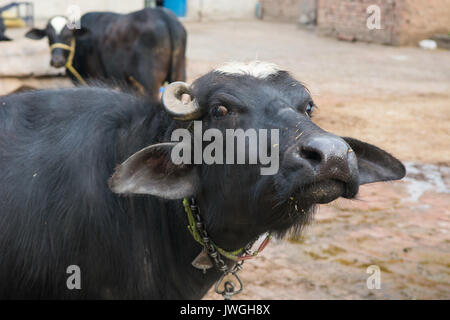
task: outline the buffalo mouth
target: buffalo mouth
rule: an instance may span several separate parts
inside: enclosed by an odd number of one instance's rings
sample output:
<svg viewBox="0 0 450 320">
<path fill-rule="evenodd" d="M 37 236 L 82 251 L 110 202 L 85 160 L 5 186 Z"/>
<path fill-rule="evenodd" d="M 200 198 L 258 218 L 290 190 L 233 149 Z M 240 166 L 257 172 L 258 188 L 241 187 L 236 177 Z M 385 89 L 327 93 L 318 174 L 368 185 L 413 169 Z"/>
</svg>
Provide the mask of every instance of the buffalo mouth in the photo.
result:
<svg viewBox="0 0 450 320">
<path fill-rule="evenodd" d="M 325 204 L 333 201 L 340 197 L 350 198 L 354 198 L 358 190 L 359 184 L 353 183 L 349 183 L 334 179 L 328 179 L 326 180 L 318 181 L 311 183 L 301 185 L 294 188 L 288 197 L 283 196 L 281 201 L 274 207 L 282 210 L 277 210 L 278 214 L 272 216 L 268 221 L 271 226 L 270 230 L 274 230 L 279 237 L 285 236 L 288 232 L 293 235 L 299 235 L 305 226 L 311 223 L 318 204 Z"/>
<path fill-rule="evenodd" d="M 351 191 L 352 188 L 346 183 L 338 180 L 331 179 L 329 180 L 325 180 L 306 185 L 299 187 L 291 198 L 305 203 L 316 204 L 325 204 L 330 202 L 340 197 L 352 198 L 356 195 L 356 191 Z"/>
</svg>

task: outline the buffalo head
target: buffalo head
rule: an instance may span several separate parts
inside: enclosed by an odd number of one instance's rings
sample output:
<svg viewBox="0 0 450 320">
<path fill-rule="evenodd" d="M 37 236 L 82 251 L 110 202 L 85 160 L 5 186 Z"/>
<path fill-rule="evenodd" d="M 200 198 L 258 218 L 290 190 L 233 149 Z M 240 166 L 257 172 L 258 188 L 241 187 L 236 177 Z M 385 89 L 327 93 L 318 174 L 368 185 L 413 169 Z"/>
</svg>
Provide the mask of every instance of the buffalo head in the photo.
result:
<svg viewBox="0 0 450 320">
<path fill-rule="evenodd" d="M 30 39 L 37 40 L 47 37 L 48 39 L 51 50 L 51 58 L 50 65 L 56 68 L 64 67 L 67 62 L 68 57 L 70 53 L 72 42 L 76 37 L 80 37 L 84 35 L 89 31 L 85 28 L 69 28 L 69 21 L 66 17 L 60 16 L 55 16 L 49 20 L 45 28 L 41 29 L 34 28 L 27 32 L 25 36 Z"/>
<path fill-rule="evenodd" d="M 178 199 L 195 196 L 202 211 L 210 233 L 218 243 L 230 248 L 242 247 L 249 239 L 268 231 L 283 235 L 289 230 L 298 230 L 309 221 L 316 205 L 330 202 L 340 197 L 351 199 L 356 196 L 360 185 L 374 182 L 401 179 L 406 173 L 401 162 L 382 149 L 356 139 L 338 136 L 322 129 L 314 123 L 312 118 L 316 106 L 308 90 L 288 73 L 269 63 L 253 62 L 248 64 L 240 63 L 230 63 L 199 78 L 191 86 L 179 82 L 171 84 L 167 87 L 162 99 L 165 110 L 177 120 L 193 139 L 184 142 L 188 147 L 182 151 L 188 160 L 181 163 L 173 161 L 173 157 L 182 149 L 173 141 L 152 145 L 136 153 L 118 167 L 110 182 L 111 189 L 116 193 L 153 195 L 168 199 Z M 214 153 L 225 153 L 220 160 L 207 163 L 195 160 L 195 153 L 211 153 L 211 144 L 220 137 L 231 137 L 228 130 L 238 130 L 245 132 L 266 130 L 266 134 L 255 143 L 251 141 L 251 135 L 244 135 L 244 142 L 247 152 L 244 156 L 246 161 L 239 163 L 239 145 L 229 149 L 226 142 L 216 144 Z M 251 162 L 252 155 L 277 154 L 278 166 L 268 174 L 261 174 L 261 167 L 268 167 L 267 162 Z M 201 133 L 195 132 L 193 119 L 201 122 Z M 265 138 L 269 143 L 259 143 Z M 177 135 L 179 142 L 182 135 Z"/>
</svg>

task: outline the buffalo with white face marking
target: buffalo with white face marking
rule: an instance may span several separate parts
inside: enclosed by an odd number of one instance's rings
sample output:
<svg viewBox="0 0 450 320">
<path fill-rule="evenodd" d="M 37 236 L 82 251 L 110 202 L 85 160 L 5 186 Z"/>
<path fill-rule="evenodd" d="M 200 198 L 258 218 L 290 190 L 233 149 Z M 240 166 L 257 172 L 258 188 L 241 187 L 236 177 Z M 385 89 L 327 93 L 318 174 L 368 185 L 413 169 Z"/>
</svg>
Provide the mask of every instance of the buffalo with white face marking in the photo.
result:
<svg viewBox="0 0 450 320">
<path fill-rule="evenodd" d="M 260 62 L 246 64 L 229 64 L 197 79 L 191 86 L 180 82 L 169 85 L 164 92 L 162 105 L 149 106 L 138 98 L 111 90 L 95 88 L 80 88 L 24 93 L 0 98 L 0 167 L 5 169 L 0 172 L 0 298 L 119 298 L 200 299 L 221 275 L 220 271 L 211 268 L 205 274 L 190 264 L 202 249 L 188 231 L 186 213 L 181 200 L 186 197 L 195 197 L 205 228 L 214 243 L 225 250 L 237 250 L 267 231 L 281 236 L 293 228 L 298 231 L 309 221 L 317 204 L 329 202 L 339 197 L 355 198 L 360 184 L 400 179 L 405 175 L 404 167 L 398 160 L 379 148 L 351 138 L 342 138 L 321 129 L 310 120 L 315 106 L 310 95 L 303 85 L 274 65 Z M 280 169 L 275 175 L 260 176 L 260 165 L 188 164 L 174 165 L 170 156 L 174 143 L 169 140 L 175 128 L 189 128 L 192 120 L 201 121 L 204 130 L 213 128 L 223 132 L 227 129 L 279 129 Z M 76 264 L 81 270 L 81 290 L 68 290 L 66 268 Z"/>
<path fill-rule="evenodd" d="M 87 29 L 85 28 L 71 30 L 67 26 L 69 22 L 67 18 L 63 16 L 55 16 L 49 20 L 44 30 L 42 29 L 34 28 L 27 32 L 25 36 L 28 38 L 35 40 L 39 40 L 47 37 L 50 46 L 57 44 L 62 44 L 70 46 L 72 38 L 81 37 L 87 33 Z M 59 68 L 65 66 L 69 54 L 69 50 L 65 50 L 61 48 L 56 48 L 51 51 L 51 56 L 50 65 L 56 68 Z"/>
<path fill-rule="evenodd" d="M 32 29 L 25 35 L 29 38 L 37 40 L 47 37 L 52 50 L 50 64 L 57 68 L 66 66 L 66 71 L 75 84 L 97 80 L 108 82 L 114 85 L 122 86 L 126 84 L 135 91 L 157 97 L 160 87 L 164 82 L 185 81 L 185 69 L 186 31 L 175 15 L 170 11 L 163 8 L 147 9 L 127 14 L 119 14 L 108 12 L 91 12 L 82 16 L 80 22 L 80 28 L 69 28 L 67 18 L 60 16 L 50 19 L 45 29 Z M 82 82 L 66 65 L 70 56 L 70 50 L 74 50 L 72 65 L 76 72 L 80 74 Z"/>
<path fill-rule="evenodd" d="M 11 39 L 4 34 L 6 30 L 6 26 L 5 26 L 3 18 L 0 15 L 0 41 L 11 41 Z"/>
</svg>

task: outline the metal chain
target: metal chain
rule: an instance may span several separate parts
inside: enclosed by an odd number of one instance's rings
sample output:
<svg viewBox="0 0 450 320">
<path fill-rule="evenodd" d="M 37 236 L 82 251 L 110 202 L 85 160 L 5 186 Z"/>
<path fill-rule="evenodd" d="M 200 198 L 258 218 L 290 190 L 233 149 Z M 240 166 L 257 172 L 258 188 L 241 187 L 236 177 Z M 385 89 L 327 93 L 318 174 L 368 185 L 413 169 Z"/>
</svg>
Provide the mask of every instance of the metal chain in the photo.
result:
<svg viewBox="0 0 450 320">
<path fill-rule="evenodd" d="M 197 206 L 194 198 L 192 198 L 190 206 L 195 219 L 196 227 L 201 237 L 208 255 L 213 261 L 215 265 L 220 271 L 225 272 L 229 271 L 228 267 L 223 260 L 209 237 L 207 232 L 204 227 L 199 211 L 198 206 Z"/>
<path fill-rule="evenodd" d="M 222 272 L 222 275 L 215 285 L 215 292 L 222 295 L 225 300 L 231 300 L 232 296 L 240 293 L 244 289 L 243 283 L 237 273 L 243 268 L 244 259 L 241 261 L 235 264 L 231 271 L 230 269 L 222 258 L 216 247 L 210 239 L 202 221 L 198 207 L 194 198 L 192 198 L 190 202 L 190 207 L 195 220 L 196 226 L 197 229 L 202 238 L 203 243 L 208 255 L 211 259 L 218 270 Z M 221 292 L 218 286 L 226 279 L 224 278 L 230 275 L 236 279 L 239 285 L 238 289 L 236 291 L 236 284 L 231 280 L 224 281 L 224 288 Z M 244 249 L 244 254 L 250 254 L 250 250 L 254 242 L 250 242 Z"/>
</svg>

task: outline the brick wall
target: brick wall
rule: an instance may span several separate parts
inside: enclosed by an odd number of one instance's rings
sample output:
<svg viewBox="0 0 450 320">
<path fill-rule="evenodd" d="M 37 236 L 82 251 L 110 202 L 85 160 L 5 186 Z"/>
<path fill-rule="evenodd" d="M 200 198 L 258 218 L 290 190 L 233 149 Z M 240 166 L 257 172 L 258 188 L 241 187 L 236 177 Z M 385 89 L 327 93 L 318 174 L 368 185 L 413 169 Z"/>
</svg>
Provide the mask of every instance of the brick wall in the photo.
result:
<svg viewBox="0 0 450 320">
<path fill-rule="evenodd" d="M 317 21 L 319 33 L 349 40 L 353 39 L 363 41 L 397 45 L 402 45 L 415 44 L 420 40 L 428 38 L 437 32 L 446 33 L 450 31 L 450 0 L 318 0 L 318 14 Z M 367 22 L 368 16 L 366 12 L 368 6 L 375 5 L 380 6 L 381 16 L 381 29 L 370 30 L 367 26 Z"/>
<path fill-rule="evenodd" d="M 318 0 L 318 16 L 317 21 L 319 34 L 338 37 L 349 40 L 356 40 L 388 44 L 393 42 L 397 27 L 395 23 L 398 14 L 395 0 Z M 369 16 L 366 11 L 370 5 L 376 5 L 380 7 L 381 21 L 381 29 L 376 29 L 370 30 L 367 26 L 367 20 Z"/>
</svg>

